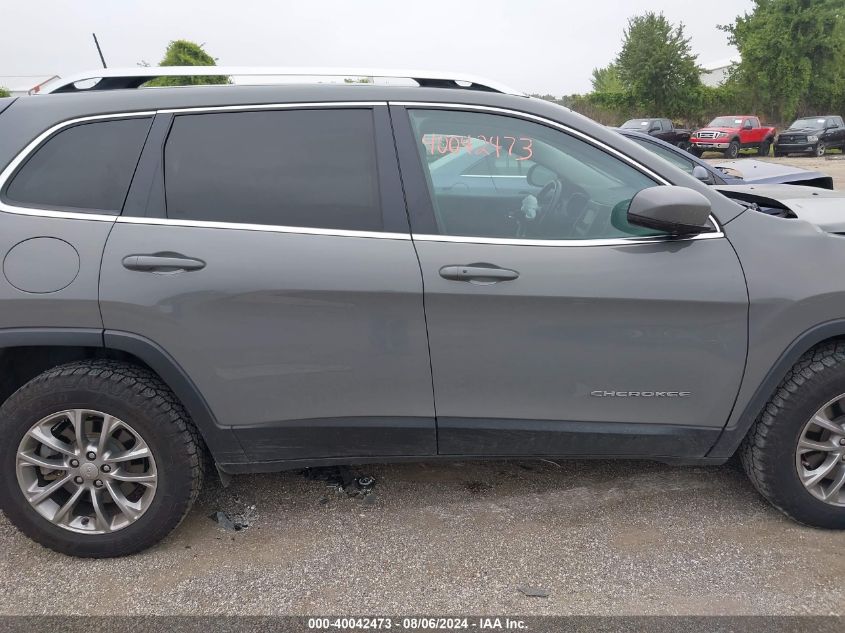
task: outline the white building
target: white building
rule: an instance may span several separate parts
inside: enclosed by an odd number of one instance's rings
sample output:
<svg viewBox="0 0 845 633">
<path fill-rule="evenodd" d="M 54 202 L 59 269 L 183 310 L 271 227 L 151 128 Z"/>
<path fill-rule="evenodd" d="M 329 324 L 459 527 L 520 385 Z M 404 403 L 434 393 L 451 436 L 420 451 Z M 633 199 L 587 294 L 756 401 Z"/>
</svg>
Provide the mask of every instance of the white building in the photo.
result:
<svg viewBox="0 0 845 633">
<path fill-rule="evenodd" d="M 703 70 L 700 76 L 701 82 L 705 85 L 713 87 L 719 86 L 727 79 L 729 71 L 732 65 L 740 62 L 741 58 L 738 55 L 708 64 L 702 65 Z"/>
<path fill-rule="evenodd" d="M 20 96 L 25 95 L 43 84 L 47 81 L 56 77 L 56 75 L 14 75 L 10 76 L 0 76 L 0 87 L 4 88 L 10 91 L 13 96 Z"/>
</svg>

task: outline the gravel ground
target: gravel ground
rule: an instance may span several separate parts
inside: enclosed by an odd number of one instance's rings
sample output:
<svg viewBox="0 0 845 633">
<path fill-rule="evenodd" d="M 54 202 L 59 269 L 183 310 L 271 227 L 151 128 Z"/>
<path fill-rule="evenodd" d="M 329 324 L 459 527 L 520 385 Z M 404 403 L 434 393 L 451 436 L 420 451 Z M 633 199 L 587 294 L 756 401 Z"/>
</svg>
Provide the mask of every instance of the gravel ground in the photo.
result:
<svg viewBox="0 0 845 633">
<path fill-rule="evenodd" d="M 762 500 L 736 466 L 684 468 L 644 462 L 603 461 L 559 462 L 526 461 L 410 464 L 359 467 L 353 471 L 377 478 L 369 497 L 351 497 L 299 472 L 237 477 L 227 490 L 212 480 L 187 520 L 162 544 L 140 555 L 118 560 L 79 560 L 52 553 L 22 537 L 4 518 L 0 518 L 0 577 L 4 578 L 0 614 L 421 614 L 489 613 L 530 615 L 553 614 L 845 614 L 845 533 L 815 530 L 794 524 Z M 237 532 L 223 529 L 208 517 L 216 510 L 249 517 L 250 526 Z M 548 590 L 548 598 L 527 597 L 517 590 L 521 584 Z"/>
<path fill-rule="evenodd" d="M 120 560 L 77 560 L 47 551 L 23 537 L 0 514 L 0 614 L 241 614 L 258 615 L 441 614 L 480 613 L 534 615 L 783 614 L 845 615 L 845 532 L 817 531 L 789 521 L 760 498 L 735 464 L 706 468 L 682 468 L 643 462 L 553 462 L 547 461 L 407 464 L 359 467 L 354 474 L 375 476 L 376 483 L 368 497 L 353 497 L 298 472 L 238 477 L 227 490 L 211 480 L 191 515 L 166 541 L 145 553 Z M 837 189 L 845 189 L 845 160 L 791 158 L 774 160 L 833 174 Z M 208 517 L 219 510 L 250 525 L 239 531 L 226 530 Z M 549 597 L 526 597 L 516 587 L 525 585 L 546 590 Z"/>
</svg>

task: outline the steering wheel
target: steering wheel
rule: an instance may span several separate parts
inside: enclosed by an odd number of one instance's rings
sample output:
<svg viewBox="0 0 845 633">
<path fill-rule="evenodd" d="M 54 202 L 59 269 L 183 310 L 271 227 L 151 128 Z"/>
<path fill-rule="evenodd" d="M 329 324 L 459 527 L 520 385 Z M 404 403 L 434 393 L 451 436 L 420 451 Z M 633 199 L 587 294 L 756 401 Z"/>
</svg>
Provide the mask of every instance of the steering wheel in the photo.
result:
<svg viewBox="0 0 845 633">
<path fill-rule="evenodd" d="M 537 195 L 538 207 L 538 213 L 536 218 L 534 224 L 538 226 L 542 224 L 544 218 L 560 206 L 564 193 L 564 188 L 563 183 L 560 179 L 556 178 L 545 184 Z"/>
<path fill-rule="evenodd" d="M 538 196 L 538 215 L 532 226 L 533 234 L 547 238 L 567 239 L 573 236 L 579 223 L 583 221 L 589 210 L 589 197 L 580 187 L 574 186 L 569 192 L 565 192 L 563 182 L 558 178 L 543 187 Z"/>
</svg>

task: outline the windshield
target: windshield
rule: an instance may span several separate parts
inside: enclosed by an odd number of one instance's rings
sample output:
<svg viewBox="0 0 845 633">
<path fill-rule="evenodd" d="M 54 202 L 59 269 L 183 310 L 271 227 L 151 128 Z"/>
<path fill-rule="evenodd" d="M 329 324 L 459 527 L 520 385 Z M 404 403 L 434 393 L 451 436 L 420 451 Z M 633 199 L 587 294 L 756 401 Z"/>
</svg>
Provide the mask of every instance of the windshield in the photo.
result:
<svg viewBox="0 0 845 633">
<path fill-rule="evenodd" d="M 804 117 L 806 118 L 800 118 L 793 122 L 790 128 L 797 129 L 805 128 L 816 129 L 824 129 L 826 120 L 825 118 Z"/>
<path fill-rule="evenodd" d="M 736 117 L 717 117 L 710 122 L 707 127 L 726 128 L 735 128 L 739 127 L 742 123 L 742 118 Z"/>
<path fill-rule="evenodd" d="M 631 119 L 622 124 L 621 129 L 638 129 L 647 130 L 650 123 L 650 119 Z"/>
</svg>

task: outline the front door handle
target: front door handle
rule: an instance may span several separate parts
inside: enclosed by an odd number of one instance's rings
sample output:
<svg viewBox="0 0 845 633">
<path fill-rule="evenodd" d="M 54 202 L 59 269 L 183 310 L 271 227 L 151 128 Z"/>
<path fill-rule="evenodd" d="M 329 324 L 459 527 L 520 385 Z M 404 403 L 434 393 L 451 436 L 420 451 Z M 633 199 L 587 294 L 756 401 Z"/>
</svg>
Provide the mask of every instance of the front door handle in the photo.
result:
<svg viewBox="0 0 845 633">
<path fill-rule="evenodd" d="M 457 281 L 467 281 L 473 283 L 488 284 L 518 279 L 519 275 L 517 271 L 502 268 L 488 264 L 472 264 L 470 265 L 454 265 L 442 267 L 439 272 L 440 276 L 445 279 Z"/>
<path fill-rule="evenodd" d="M 169 273 L 197 270 L 204 268 L 206 264 L 201 260 L 187 257 L 176 254 L 152 254 L 150 255 L 129 255 L 122 260 L 123 266 L 130 270 L 146 272 Z"/>
</svg>

